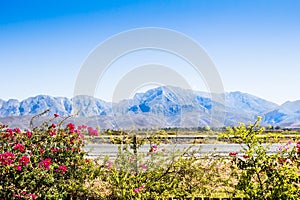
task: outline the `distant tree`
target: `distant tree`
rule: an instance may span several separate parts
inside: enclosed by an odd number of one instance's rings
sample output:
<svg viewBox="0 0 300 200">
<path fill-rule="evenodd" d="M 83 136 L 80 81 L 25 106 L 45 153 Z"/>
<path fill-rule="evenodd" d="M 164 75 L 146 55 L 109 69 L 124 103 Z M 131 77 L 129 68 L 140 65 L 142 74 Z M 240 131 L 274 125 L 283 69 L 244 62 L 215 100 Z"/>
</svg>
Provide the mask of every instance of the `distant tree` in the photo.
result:
<svg viewBox="0 0 300 200">
<path fill-rule="evenodd" d="M 208 131 L 212 130 L 211 129 L 210 126 L 206 125 L 208 126 L 205 126 L 205 130 Z"/>
<path fill-rule="evenodd" d="M 270 125 L 266 128 L 269 130 L 274 130 L 274 129 L 273 125 Z"/>
</svg>

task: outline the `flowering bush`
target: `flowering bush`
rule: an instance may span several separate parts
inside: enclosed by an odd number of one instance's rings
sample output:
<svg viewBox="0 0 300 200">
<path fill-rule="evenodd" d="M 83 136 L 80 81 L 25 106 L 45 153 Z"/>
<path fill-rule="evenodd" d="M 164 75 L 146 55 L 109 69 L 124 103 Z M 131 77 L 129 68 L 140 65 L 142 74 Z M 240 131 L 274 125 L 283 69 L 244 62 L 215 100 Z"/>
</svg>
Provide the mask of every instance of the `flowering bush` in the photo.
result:
<svg viewBox="0 0 300 200">
<path fill-rule="evenodd" d="M 87 195 L 89 191 L 86 185 L 86 181 L 93 180 L 97 175 L 97 169 L 93 162 L 85 159 L 86 152 L 82 150 L 84 144 L 83 135 L 74 125 L 70 123 L 63 127 L 59 124 L 50 123 L 51 119 L 49 122 L 45 122 L 42 126 L 31 129 L 33 130 L 22 131 L 18 128 L 12 129 L 4 125 L 0 125 L 0 195 L 1 199 L 69 199 Z M 55 113 L 54 118 L 60 117 Z"/>
<path fill-rule="evenodd" d="M 270 147 L 275 144 L 277 144 L 277 141 L 270 137 L 262 138 L 257 135 L 261 135 L 264 129 L 259 125 L 260 117 L 256 122 L 247 126 L 243 124 L 234 128 L 228 128 L 228 131 L 222 137 L 227 139 L 232 138 L 233 142 L 237 142 L 240 143 L 243 150 L 240 152 L 230 152 L 229 154 L 232 158 L 232 175 L 237 179 L 237 184 L 234 185 L 236 190 L 234 194 L 241 193 L 251 199 L 263 200 L 272 199 L 300 199 L 300 142 L 297 142 L 295 146 L 293 146 L 291 141 L 277 149 L 277 152 L 269 153 Z"/>
<path fill-rule="evenodd" d="M 123 137 L 123 142 L 117 141 L 119 149 L 118 156 L 114 159 L 108 159 L 104 160 L 101 179 L 109 192 L 105 197 L 109 199 L 168 199 L 172 198 L 181 199 L 192 197 L 207 196 L 218 195 L 223 191 L 215 189 L 220 188 L 226 190 L 224 178 L 221 174 L 224 172 L 222 159 L 217 159 L 209 157 L 203 159 L 196 155 L 197 151 L 193 151 L 189 148 L 184 150 L 178 151 L 166 150 L 161 143 L 165 139 L 160 139 L 153 134 L 151 138 L 147 137 L 141 137 L 134 139 L 136 137 L 128 135 Z M 140 145 L 145 143 L 150 145 L 148 152 L 137 152 Z M 159 135 L 164 134 L 160 132 Z"/>
</svg>

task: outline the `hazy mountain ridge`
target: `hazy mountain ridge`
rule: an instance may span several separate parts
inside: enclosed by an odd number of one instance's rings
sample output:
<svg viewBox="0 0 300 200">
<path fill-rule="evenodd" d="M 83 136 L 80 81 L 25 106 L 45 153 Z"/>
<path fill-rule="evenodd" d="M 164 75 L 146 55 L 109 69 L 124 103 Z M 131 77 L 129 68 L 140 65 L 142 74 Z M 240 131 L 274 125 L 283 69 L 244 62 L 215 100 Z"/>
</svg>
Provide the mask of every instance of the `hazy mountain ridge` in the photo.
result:
<svg viewBox="0 0 300 200">
<path fill-rule="evenodd" d="M 144 93 L 138 93 L 131 99 L 121 101 L 117 103 L 111 103 L 95 98 L 87 96 L 77 96 L 71 99 L 63 97 L 53 97 L 45 95 L 40 95 L 20 101 L 13 99 L 6 101 L 0 99 L 0 122 L 8 124 L 18 125 L 18 120 L 21 127 L 26 127 L 29 122 L 23 123 L 31 116 L 36 115 L 44 111 L 49 108 L 48 116 L 53 116 L 54 112 L 62 116 L 68 116 L 77 114 L 73 121 L 78 124 L 98 125 L 103 128 L 134 128 L 173 127 L 177 126 L 184 127 L 192 127 L 212 125 L 212 113 L 216 111 L 221 112 L 225 107 L 225 117 L 223 121 L 226 125 L 236 125 L 237 122 L 253 122 L 258 115 L 263 116 L 263 124 L 278 125 L 284 127 L 300 127 L 300 101 L 287 102 L 279 106 L 276 104 L 246 93 L 236 92 L 225 93 L 225 105 L 220 101 L 211 98 L 211 94 L 203 92 L 197 92 L 180 88 L 167 86 L 164 86 L 148 90 Z"/>
</svg>

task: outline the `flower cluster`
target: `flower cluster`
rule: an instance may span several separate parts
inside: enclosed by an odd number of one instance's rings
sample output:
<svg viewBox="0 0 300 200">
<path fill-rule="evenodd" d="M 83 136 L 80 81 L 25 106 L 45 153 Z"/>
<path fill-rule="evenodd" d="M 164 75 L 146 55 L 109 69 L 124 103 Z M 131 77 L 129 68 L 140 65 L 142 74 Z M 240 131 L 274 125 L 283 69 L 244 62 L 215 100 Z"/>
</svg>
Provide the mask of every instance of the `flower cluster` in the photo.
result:
<svg viewBox="0 0 300 200">
<path fill-rule="evenodd" d="M 47 159 L 43 160 L 39 163 L 39 167 L 41 167 L 42 169 L 42 167 L 46 169 L 47 170 L 51 169 L 50 168 L 51 163 L 52 165 L 51 158 L 45 158 Z"/>
<path fill-rule="evenodd" d="M 68 167 L 64 165 L 62 165 L 57 168 L 59 169 L 56 169 L 56 172 L 61 172 L 63 174 L 67 171 Z"/>
<path fill-rule="evenodd" d="M 142 185 L 140 187 L 133 189 L 134 194 L 135 193 L 138 193 L 146 188 L 144 187 L 146 186 Z"/>
<path fill-rule="evenodd" d="M 78 130 L 83 133 L 85 133 L 89 136 L 99 136 L 99 132 L 98 130 L 91 127 L 84 125 L 80 125 L 82 126 L 78 126 Z"/>
<path fill-rule="evenodd" d="M 234 157 L 238 155 L 238 152 L 229 152 L 229 155 L 230 157 Z"/>
<path fill-rule="evenodd" d="M 86 161 L 85 154 L 87 153 L 83 150 L 84 144 L 83 136 L 74 124 L 70 123 L 63 127 L 60 125 L 63 123 L 56 124 L 59 115 L 55 114 L 53 118 L 39 126 L 33 127 L 29 130 L 22 130 L 19 128 L 10 128 L 6 125 L 0 125 L 0 195 L 1 199 L 34 199 L 38 198 L 45 199 L 49 196 L 54 197 L 60 193 L 59 199 L 66 199 L 70 194 L 74 194 L 77 190 L 88 192 L 84 180 L 89 181 L 94 177 L 95 166 L 93 160 Z M 72 171 L 72 177 L 67 173 Z M 9 182 L 9 187 L 6 186 Z"/>
<path fill-rule="evenodd" d="M 24 152 L 25 147 L 23 146 L 25 145 L 23 145 L 19 143 L 14 146 L 14 150 L 19 150 L 20 152 Z"/>
<path fill-rule="evenodd" d="M 156 153 L 158 149 L 157 145 L 153 145 L 153 147 L 152 145 L 149 151 L 150 152 Z"/>
<path fill-rule="evenodd" d="M 22 199 L 27 197 L 28 198 L 31 199 L 36 200 L 37 196 L 34 194 L 30 193 L 27 195 L 26 195 L 27 193 L 28 192 L 24 191 L 20 194 L 13 194 L 13 197 L 18 199 Z"/>
<path fill-rule="evenodd" d="M 30 162 L 30 161 L 29 157 L 25 156 L 22 156 L 19 161 L 19 164 L 25 166 Z"/>
<path fill-rule="evenodd" d="M 71 123 L 67 124 L 66 126 L 69 130 L 72 134 L 75 130 L 75 125 Z"/>
<path fill-rule="evenodd" d="M 6 152 L 2 154 L 0 154 L 0 165 L 10 165 L 14 162 L 15 156 L 16 155 L 10 152 Z"/>
</svg>

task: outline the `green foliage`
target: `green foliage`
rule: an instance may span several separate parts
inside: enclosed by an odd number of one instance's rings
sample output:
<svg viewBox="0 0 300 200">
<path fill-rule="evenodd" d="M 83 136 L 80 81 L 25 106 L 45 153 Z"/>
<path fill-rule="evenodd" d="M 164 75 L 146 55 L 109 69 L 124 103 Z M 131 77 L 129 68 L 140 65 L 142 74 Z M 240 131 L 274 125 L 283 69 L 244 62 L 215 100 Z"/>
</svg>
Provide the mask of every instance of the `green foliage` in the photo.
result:
<svg viewBox="0 0 300 200">
<path fill-rule="evenodd" d="M 254 123 L 247 126 L 242 123 L 238 127 L 228 128 L 226 133 L 220 137 L 230 139 L 241 144 L 242 150 L 241 152 L 231 152 L 230 155 L 232 158 L 231 174 L 238 181 L 235 185 L 236 192 L 242 192 L 247 198 L 261 200 L 274 199 L 300 199 L 300 180 L 299 176 L 300 170 L 299 166 L 300 160 L 300 143 L 298 142 L 295 146 L 291 146 L 292 142 L 288 142 L 286 145 L 282 146 L 274 153 L 268 153 L 272 145 L 276 143 L 278 138 L 274 138 L 274 136 L 268 136 L 264 138 L 259 136 L 264 130 L 259 124 L 260 118 Z"/>
<path fill-rule="evenodd" d="M 102 176 L 101 180 L 107 184 L 110 191 L 109 199 L 158 199 L 181 198 L 204 196 L 210 196 L 214 193 L 216 193 L 215 186 L 225 186 L 225 181 L 222 175 L 224 163 L 221 159 L 209 158 L 201 158 L 195 155 L 200 151 L 193 151 L 189 148 L 182 151 L 168 151 L 163 147 L 162 142 L 166 141 L 161 137 L 164 133 L 160 131 L 150 137 L 144 137 L 144 139 L 134 139 L 136 136 L 127 135 L 124 143 L 120 144 L 120 141 L 116 141 L 119 146 L 119 152 L 117 158 L 113 160 L 106 159 L 103 164 Z M 149 152 L 138 152 L 139 145 L 144 144 L 146 139 L 149 146 Z"/>
</svg>

